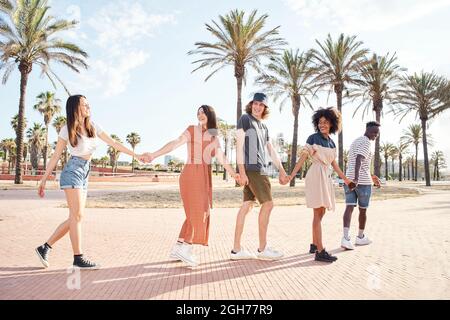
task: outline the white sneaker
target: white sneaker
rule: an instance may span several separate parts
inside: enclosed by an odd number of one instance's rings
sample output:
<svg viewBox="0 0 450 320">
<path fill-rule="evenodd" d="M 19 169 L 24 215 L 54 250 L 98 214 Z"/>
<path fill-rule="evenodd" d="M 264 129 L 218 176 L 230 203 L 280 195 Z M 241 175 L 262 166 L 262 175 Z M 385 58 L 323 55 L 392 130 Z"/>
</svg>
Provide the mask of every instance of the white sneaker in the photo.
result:
<svg viewBox="0 0 450 320">
<path fill-rule="evenodd" d="M 198 263 L 192 251 L 192 245 L 184 244 L 182 244 L 179 249 L 176 253 L 178 259 L 184 262 L 189 265 L 189 266 L 194 267 L 198 266 Z"/>
<path fill-rule="evenodd" d="M 236 253 L 231 252 L 230 259 L 233 260 L 242 260 L 255 259 L 256 257 L 255 255 L 248 251 L 243 249 Z"/>
<path fill-rule="evenodd" d="M 179 261 L 180 260 L 177 255 L 178 250 L 181 248 L 182 244 L 182 243 L 177 242 L 173 247 L 170 253 L 169 258 L 170 259 L 175 261 Z"/>
<path fill-rule="evenodd" d="M 372 243 L 372 242 L 365 234 L 363 238 L 359 238 L 358 235 L 356 238 L 355 245 L 360 246 L 368 245 Z"/>
<path fill-rule="evenodd" d="M 257 257 L 258 259 L 265 260 L 277 260 L 281 259 L 284 255 L 282 252 L 278 251 L 275 250 L 269 247 L 266 247 L 262 252 L 258 252 Z"/>
<path fill-rule="evenodd" d="M 341 247 L 347 250 L 354 250 L 355 248 L 353 244 L 352 244 L 350 240 L 348 240 L 344 237 L 342 237 L 341 243 Z"/>
</svg>

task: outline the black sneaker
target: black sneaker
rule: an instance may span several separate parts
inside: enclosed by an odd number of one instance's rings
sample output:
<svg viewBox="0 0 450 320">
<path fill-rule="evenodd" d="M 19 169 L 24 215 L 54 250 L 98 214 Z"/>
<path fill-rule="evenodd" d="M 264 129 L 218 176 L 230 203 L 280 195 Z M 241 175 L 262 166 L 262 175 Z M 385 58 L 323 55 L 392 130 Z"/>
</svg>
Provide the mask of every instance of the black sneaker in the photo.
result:
<svg viewBox="0 0 450 320">
<path fill-rule="evenodd" d="M 40 246 L 35 249 L 36 254 L 38 255 L 39 259 L 45 268 L 49 268 L 48 255 L 51 249 L 47 246 L 45 244 L 41 246 Z"/>
<path fill-rule="evenodd" d="M 314 254 L 317 250 L 317 246 L 314 244 L 310 244 L 310 248 L 309 253 Z"/>
<path fill-rule="evenodd" d="M 100 265 L 90 261 L 83 256 L 82 255 L 80 256 L 75 256 L 74 258 L 73 267 L 76 267 L 82 269 L 96 270 L 100 269 Z"/>
<path fill-rule="evenodd" d="M 331 255 L 324 249 L 320 252 L 317 251 L 315 255 L 315 259 L 316 261 L 329 262 L 333 262 L 337 260 L 337 257 Z"/>
</svg>

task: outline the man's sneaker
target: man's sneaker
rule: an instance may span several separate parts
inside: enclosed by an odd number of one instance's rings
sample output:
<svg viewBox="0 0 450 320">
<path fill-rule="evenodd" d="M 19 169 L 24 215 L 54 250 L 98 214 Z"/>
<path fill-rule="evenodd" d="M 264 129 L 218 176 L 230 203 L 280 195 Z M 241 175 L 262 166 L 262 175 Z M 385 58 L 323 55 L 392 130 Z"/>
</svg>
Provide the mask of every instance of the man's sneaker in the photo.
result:
<svg viewBox="0 0 450 320">
<path fill-rule="evenodd" d="M 357 236 L 356 238 L 355 245 L 360 246 L 368 245 L 372 243 L 372 242 L 365 234 L 363 238 L 361 238 Z"/>
<path fill-rule="evenodd" d="M 82 255 L 80 256 L 78 256 L 74 257 L 73 267 L 89 270 L 97 270 L 101 268 L 100 265 L 96 264 L 97 263 L 92 262 L 87 259 Z"/>
<path fill-rule="evenodd" d="M 179 261 L 180 260 L 177 255 L 177 251 L 181 248 L 182 244 L 183 243 L 177 242 L 173 247 L 169 256 L 170 259 L 175 261 Z"/>
<path fill-rule="evenodd" d="M 277 260 L 281 259 L 284 255 L 282 252 L 278 251 L 275 250 L 269 247 L 266 247 L 262 252 L 258 252 L 257 257 L 258 259 L 265 260 Z"/>
<path fill-rule="evenodd" d="M 51 249 L 44 244 L 45 245 L 40 246 L 35 249 L 36 254 L 38 255 L 39 259 L 45 268 L 49 268 L 48 255 Z"/>
<path fill-rule="evenodd" d="M 331 255 L 324 249 L 320 252 L 317 251 L 315 255 L 315 259 L 316 261 L 327 262 L 333 262 L 337 260 L 337 257 Z"/>
<path fill-rule="evenodd" d="M 314 254 L 317 250 L 317 246 L 314 244 L 310 244 L 310 248 L 309 253 Z"/>
<path fill-rule="evenodd" d="M 192 245 L 184 244 L 183 243 L 177 252 L 176 253 L 178 259 L 184 262 L 189 265 L 189 266 L 194 267 L 198 266 L 198 263 L 192 251 Z"/>
<path fill-rule="evenodd" d="M 256 259 L 256 256 L 250 252 L 246 250 L 241 250 L 237 252 L 231 251 L 230 259 L 233 260 L 243 260 Z"/>
<path fill-rule="evenodd" d="M 354 250 L 355 248 L 349 239 L 348 241 L 344 236 L 341 241 L 341 247 L 347 250 Z"/>
</svg>

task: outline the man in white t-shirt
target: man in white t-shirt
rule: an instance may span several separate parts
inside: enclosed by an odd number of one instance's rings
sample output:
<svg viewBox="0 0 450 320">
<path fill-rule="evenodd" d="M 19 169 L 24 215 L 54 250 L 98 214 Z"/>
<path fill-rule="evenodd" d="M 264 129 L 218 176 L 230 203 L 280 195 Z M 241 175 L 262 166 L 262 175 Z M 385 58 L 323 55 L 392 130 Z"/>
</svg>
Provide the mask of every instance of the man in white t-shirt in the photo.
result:
<svg viewBox="0 0 450 320">
<path fill-rule="evenodd" d="M 381 125 L 377 122 L 369 122 L 366 126 L 366 131 L 364 136 L 357 138 L 351 145 L 349 152 L 346 176 L 355 183 L 356 187 L 351 189 L 346 185 L 344 185 L 346 204 L 346 208 L 343 219 L 344 229 L 344 234 L 341 243 L 341 247 L 352 251 L 354 247 L 350 240 L 349 232 L 352 214 L 354 207 L 359 206 L 359 232 L 355 242 L 356 245 L 367 245 L 371 243 L 369 239 L 364 233 L 367 219 L 366 212 L 369 206 L 372 189 L 372 184 L 380 188 L 380 179 L 374 175 L 371 175 L 370 170 L 371 162 L 373 154 L 372 149 L 372 143 L 379 135 Z"/>
</svg>

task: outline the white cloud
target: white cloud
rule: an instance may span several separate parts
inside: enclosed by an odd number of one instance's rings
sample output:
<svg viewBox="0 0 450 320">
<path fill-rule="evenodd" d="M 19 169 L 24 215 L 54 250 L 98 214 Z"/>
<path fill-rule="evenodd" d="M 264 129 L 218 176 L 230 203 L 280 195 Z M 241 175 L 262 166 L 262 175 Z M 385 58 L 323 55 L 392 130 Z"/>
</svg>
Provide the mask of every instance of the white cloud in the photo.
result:
<svg viewBox="0 0 450 320">
<path fill-rule="evenodd" d="M 371 31 L 384 31 L 396 26 L 404 24 L 420 18 L 442 8 L 450 6 L 450 0 L 436 0 L 432 1 L 418 0 L 411 0 L 407 1 L 401 0 L 345 0 L 341 1 L 331 0 L 284 0 L 284 2 L 302 18 L 305 26 L 309 25 L 310 21 L 314 20 L 325 21 L 334 26 L 341 28 L 344 32 Z"/>
<path fill-rule="evenodd" d="M 176 23 L 175 16 L 171 14 L 161 15 L 149 13 L 139 2 L 132 3 L 120 2 L 107 5 L 87 20 L 86 25 L 93 31 L 88 34 L 93 34 L 92 45 L 96 47 L 96 51 L 102 53 L 89 60 L 90 68 L 88 72 L 80 75 L 81 83 L 91 89 L 100 90 L 105 98 L 117 95 L 126 91 L 128 85 L 132 77 L 132 71 L 147 62 L 150 54 L 142 49 L 143 40 L 153 37 L 157 28 L 169 23 Z"/>
</svg>

